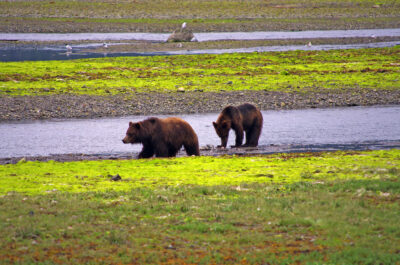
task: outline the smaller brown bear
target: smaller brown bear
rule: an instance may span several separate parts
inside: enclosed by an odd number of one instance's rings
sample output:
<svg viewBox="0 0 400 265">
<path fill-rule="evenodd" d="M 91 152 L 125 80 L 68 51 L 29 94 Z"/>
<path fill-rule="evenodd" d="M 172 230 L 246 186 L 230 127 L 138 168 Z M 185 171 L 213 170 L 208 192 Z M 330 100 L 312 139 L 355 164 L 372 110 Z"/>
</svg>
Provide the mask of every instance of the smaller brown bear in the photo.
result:
<svg viewBox="0 0 400 265">
<path fill-rule="evenodd" d="M 233 106 L 228 106 L 223 109 L 218 118 L 216 122 L 212 122 L 217 134 L 221 139 L 221 145 L 217 146 L 226 148 L 227 143 L 230 129 L 232 128 L 235 131 L 236 137 L 235 145 L 231 147 L 238 147 L 242 146 L 244 131 L 246 132 L 246 141 L 243 147 L 254 147 L 258 145 L 258 141 L 260 136 L 263 124 L 263 118 L 261 112 L 255 106 L 251 104 L 246 103 L 237 107 Z"/>
<path fill-rule="evenodd" d="M 126 144 L 143 143 L 143 149 L 139 154 L 138 158 L 150 158 L 155 154 L 156 157 L 174 157 L 183 145 L 188 156 L 199 155 L 199 149 L 198 138 L 192 127 L 185 121 L 179 118 L 174 117 L 162 119 L 152 117 L 145 120 L 135 123 L 130 122 L 125 137 L 122 142 Z"/>
</svg>

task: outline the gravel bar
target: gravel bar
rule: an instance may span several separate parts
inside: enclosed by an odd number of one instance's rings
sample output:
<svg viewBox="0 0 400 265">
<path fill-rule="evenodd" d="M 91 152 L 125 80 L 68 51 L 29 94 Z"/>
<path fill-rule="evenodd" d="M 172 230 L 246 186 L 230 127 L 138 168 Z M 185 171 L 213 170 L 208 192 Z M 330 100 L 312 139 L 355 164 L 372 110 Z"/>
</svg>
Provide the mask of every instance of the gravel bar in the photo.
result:
<svg viewBox="0 0 400 265">
<path fill-rule="evenodd" d="M 288 93 L 282 92 L 258 91 L 214 92 L 189 91 L 185 92 L 159 93 L 144 93 L 102 96 L 78 95 L 59 95 L 0 97 L 0 121 L 7 121 L 74 118 L 85 118 L 116 117 L 134 115 L 180 114 L 220 112 L 224 106 L 241 104 L 246 102 L 253 103 L 263 110 L 295 109 L 312 108 L 323 108 L 351 106 L 390 105 L 400 104 L 400 90 L 350 90 L 323 92 L 292 92 Z"/>
</svg>

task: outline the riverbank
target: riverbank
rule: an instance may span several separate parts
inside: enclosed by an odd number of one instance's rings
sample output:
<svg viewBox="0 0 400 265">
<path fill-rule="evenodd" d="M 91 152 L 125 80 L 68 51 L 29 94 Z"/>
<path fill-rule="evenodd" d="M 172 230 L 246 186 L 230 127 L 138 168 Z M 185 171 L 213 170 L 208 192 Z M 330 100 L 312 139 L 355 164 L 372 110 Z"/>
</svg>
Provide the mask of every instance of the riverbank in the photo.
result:
<svg viewBox="0 0 400 265">
<path fill-rule="evenodd" d="M 195 113 L 218 112 L 226 105 L 238 105 L 246 102 L 253 103 L 263 110 L 297 109 L 308 108 L 323 108 L 351 106 L 392 105 L 400 104 L 400 90 L 383 90 L 377 91 L 369 90 L 348 89 L 344 91 L 314 92 L 303 93 L 295 92 L 253 91 L 207 92 L 195 91 L 163 93 L 138 93 L 127 95 L 93 96 L 89 95 L 57 95 L 0 97 L 0 121 L 34 120 L 39 119 L 66 118 L 86 118 L 113 117 L 135 115 L 146 115 L 169 114 L 177 115 L 187 113 Z"/>
</svg>

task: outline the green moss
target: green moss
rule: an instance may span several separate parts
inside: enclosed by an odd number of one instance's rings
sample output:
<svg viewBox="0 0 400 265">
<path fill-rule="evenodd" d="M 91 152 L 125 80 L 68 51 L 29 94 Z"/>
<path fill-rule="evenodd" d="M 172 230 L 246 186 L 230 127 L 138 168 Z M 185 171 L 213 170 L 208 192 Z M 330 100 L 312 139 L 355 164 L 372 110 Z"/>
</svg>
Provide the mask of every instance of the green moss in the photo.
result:
<svg viewBox="0 0 400 265">
<path fill-rule="evenodd" d="M 398 230 L 400 185 L 399 179 L 400 149 L 383 151 L 283 154 L 254 157 L 190 157 L 165 159 L 65 162 L 20 162 L 16 164 L 0 166 L 0 263 L 11 264 L 131 264 L 161 264 L 165 263 L 194 264 L 259 264 L 267 262 L 274 264 L 376 264 L 395 264 L 399 262 L 400 234 Z M 108 174 L 120 174 L 123 180 L 116 182 L 110 181 Z"/>
<path fill-rule="evenodd" d="M 136 161 L 106 161 L 63 163 L 23 163 L 1 166 L 0 227 L 0 263 L 9 264 L 161 264 L 165 263 L 182 264 L 260 264 L 266 262 L 273 264 L 395 264 L 399 262 L 400 233 L 398 228 L 400 185 L 398 172 L 400 157 L 400 150 L 366 152 L 343 152 L 312 154 L 282 154 L 259 157 L 240 157 L 157 159 Z M 122 182 L 102 181 L 98 174 L 116 173 L 122 173 Z M 70 179 L 78 172 L 82 173 L 76 181 Z M 202 177 L 190 167 L 196 166 Z"/>
<path fill-rule="evenodd" d="M 156 91 L 161 92 L 176 91 L 178 87 L 183 87 L 187 90 L 219 91 L 248 90 L 282 91 L 286 92 L 295 91 L 303 92 L 351 89 L 399 89 L 400 85 L 398 61 L 400 53 L 400 47 L 392 48 L 349 50 L 319 51 L 297 51 L 242 54 L 136 57 L 128 57 L 63 61 L 19 62 L 0 63 L 0 95 L 26 95 L 59 94 L 66 93 L 100 95 Z"/>
<path fill-rule="evenodd" d="M 134 188 L 188 185 L 214 186 L 219 185 L 239 185 L 243 183 L 277 183 L 281 184 L 301 182 L 328 181 L 336 179 L 372 179 L 384 176 L 388 178 L 399 177 L 394 169 L 399 167 L 400 150 L 396 150 L 355 153 L 349 153 L 339 152 L 316 155 L 278 155 L 255 157 L 189 157 L 173 159 L 81 161 L 83 162 L 22 162 L 17 164 L 0 166 L 0 194 L 15 192 L 29 194 L 45 194 L 49 192 L 84 192 L 127 191 Z M 117 173 L 122 177 L 122 181 L 115 182 L 110 180 L 109 175 L 116 175 Z"/>
</svg>

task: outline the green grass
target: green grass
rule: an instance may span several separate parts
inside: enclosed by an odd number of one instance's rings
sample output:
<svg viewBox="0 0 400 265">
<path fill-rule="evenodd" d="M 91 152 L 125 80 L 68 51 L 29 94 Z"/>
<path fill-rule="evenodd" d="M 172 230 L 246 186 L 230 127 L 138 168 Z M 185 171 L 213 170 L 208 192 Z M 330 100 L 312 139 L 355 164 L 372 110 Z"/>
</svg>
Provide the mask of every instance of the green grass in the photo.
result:
<svg viewBox="0 0 400 265">
<path fill-rule="evenodd" d="M 180 56 L 130 57 L 72 60 L 68 61 L 10 62 L 0 63 L 0 95 L 80 94 L 100 95 L 115 94 L 130 94 L 138 92 L 165 92 L 176 91 L 180 86 L 187 90 L 218 91 L 249 90 L 313 92 L 351 89 L 362 90 L 400 89 L 399 69 L 400 59 L 400 46 L 390 48 L 323 51 L 301 51 L 236 54 Z"/>
<path fill-rule="evenodd" d="M 314 154 L 281 154 L 257 157 L 196 157 L 169 159 L 129 160 L 57 163 L 53 162 L 22 162 L 17 164 L 0 166 L 0 264 L 240 264 L 400 264 L 400 237 L 398 221 L 400 217 L 399 149 L 387 151 L 318 153 Z M 119 173 L 123 181 L 111 182 L 105 175 Z"/>
<path fill-rule="evenodd" d="M 400 5 L 398 1 L 390 0 L 375 1 L 371 0 L 343 0 L 339 1 L 321 0 L 316 1 L 304 0 L 297 1 L 289 0 L 275 0 L 266 2 L 262 0 L 242 1 L 238 0 L 194 1 L 159 0 L 155 1 L 137 0 L 133 1 L 119 0 L 81 0 L 71 1 L 59 0 L 43 1 L 18 0 L 20 1 L 0 1 L 0 32 L 136 32 L 170 32 L 179 27 L 183 20 L 196 32 L 246 31 L 287 30 L 354 29 L 367 28 L 393 28 L 399 26 Z"/>
<path fill-rule="evenodd" d="M 172 19 L 188 19 L 205 18 L 209 19 L 230 18 L 266 18 L 270 17 L 279 18 L 318 17 L 364 17 L 368 16 L 373 12 L 375 17 L 390 16 L 388 15 L 398 16 L 398 11 L 400 6 L 396 1 L 388 0 L 383 0 L 378 2 L 373 0 L 358 0 L 356 1 L 344 0 L 333 2 L 325 0 L 311 1 L 306 0 L 298 1 L 289 0 L 281 1 L 274 0 L 267 3 L 261 0 L 247 1 L 245 2 L 237 0 L 229 1 L 225 0 L 213 1 L 181 1 L 169 0 L 147 1 L 143 0 L 133 1 L 67 1 L 63 0 L 45 1 L 29 1 L 4 2 L 0 2 L 0 8 L 2 16 L 17 17 L 62 17 L 81 18 L 85 17 L 94 18 L 148 18 L 165 19 L 166 17 Z"/>
</svg>

